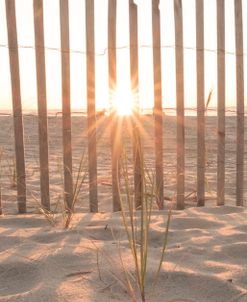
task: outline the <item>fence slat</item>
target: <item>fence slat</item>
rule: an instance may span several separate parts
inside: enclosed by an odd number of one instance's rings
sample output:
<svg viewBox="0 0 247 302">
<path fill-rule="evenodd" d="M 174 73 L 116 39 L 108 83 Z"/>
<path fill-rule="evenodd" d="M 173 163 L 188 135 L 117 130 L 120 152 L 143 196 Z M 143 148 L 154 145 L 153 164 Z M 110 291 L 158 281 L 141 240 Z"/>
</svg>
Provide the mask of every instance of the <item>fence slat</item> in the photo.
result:
<svg viewBox="0 0 247 302">
<path fill-rule="evenodd" d="M 98 212 L 98 203 L 97 180 L 97 167 L 96 132 L 96 119 L 95 96 L 95 57 L 94 34 L 94 0 L 86 0 L 86 30 L 87 64 L 87 101 L 88 135 L 88 149 L 89 171 L 89 188 L 90 210 L 92 212 Z"/>
<path fill-rule="evenodd" d="M 129 19 L 130 41 L 130 66 L 131 82 L 131 86 L 132 94 L 134 99 L 133 110 L 132 122 L 133 132 L 133 143 L 134 171 L 134 181 L 135 201 L 135 205 L 137 209 L 142 205 L 143 193 L 143 182 L 142 175 L 143 177 L 142 151 L 140 131 L 140 116 L 139 112 L 140 108 L 139 99 L 139 84 L 138 61 L 138 17 L 137 6 L 133 0 L 129 0 Z"/>
<path fill-rule="evenodd" d="M 39 135 L 39 147 L 40 169 L 40 177 L 41 199 L 41 204 L 45 209 L 50 210 L 49 178 L 49 168 L 48 137 L 47 114 L 46 86 L 46 74 L 45 61 L 44 38 L 43 15 L 43 0 L 33 0 L 34 16 L 35 43 L 36 63 L 36 70 L 37 86 L 38 108 Z"/>
<path fill-rule="evenodd" d="M 19 213 L 26 213 L 26 185 L 25 162 L 24 146 L 23 125 L 23 120 L 21 98 L 20 83 L 19 60 L 18 51 L 17 34 L 16 21 L 15 4 L 15 0 L 5 0 L 6 10 L 7 27 L 8 35 L 9 55 L 10 65 L 11 82 L 12 92 L 12 96 L 14 123 L 15 147 L 16 162 L 17 184 L 17 195 L 18 209 Z"/>
<path fill-rule="evenodd" d="M 0 215 L 4 214 L 3 213 L 2 208 L 2 189 L 0 184 Z"/>
<path fill-rule="evenodd" d="M 109 92 L 111 115 L 111 141 L 112 163 L 112 183 L 113 205 L 113 211 L 119 211 L 121 208 L 120 204 L 119 185 L 118 186 L 119 178 L 119 162 L 121 151 L 121 139 L 120 141 L 121 131 L 119 121 L 114 108 L 114 96 L 116 88 L 116 81 L 117 77 L 116 68 L 116 7 L 116 0 L 109 0 L 108 5 L 108 59 L 109 81 Z"/>
<path fill-rule="evenodd" d="M 225 14 L 225 4 L 224 0 L 217 0 L 217 83 L 217 89 L 218 107 L 217 111 L 218 117 L 218 141 L 217 164 L 217 206 L 224 205 L 225 189 Z"/>
<path fill-rule="evenodd" d="M 176 66 L 176 87 L 177 109 L 177 209 L 184 209 L 184 193 L 185 187 L 184 183 L 185 173 L 185 141 L 184 118 L 184 83 L 183 50 L 183 25 L 182 4 L 182 0 L 174 0 L 174 5 L 175 27 L 175 44 Z"/>
<path fill-rule="evenodd" d="M 156 191 L 157 195 L 156 199 L 159 209 L 163 209 L 164 200 L 163 177 L 163 123 L 162 100 L 161 63 L 161 59 L 160 26 L 160 21 L 159 0 L 152 0 L 152 24 L 153 46 L 153 59 L 154 81 L 154 112 L 155 134 L 155 159 L 156 181 Z"/>
<path fill-rule="evenodd" d="M 71 209 L 73 201 L 73 185 L 72 162 L 72 154 L 71 131 L 71 115 L 70 92 L 70 58 L 69 25 L 69 13 L 68 0 L 60 0 L 60 17 L 61 39 L 61 58 L 62 80 L 62 106 L 63 118 L 62 116 L 63 124 L 63 153 L 64 175 L 64 182 L 65 202 L 68 208 Z"/>
<path fill-rule="evenodd" d="M 196 49 L 197 47 L 196 56 L 197 80 L 197 206 L 205 206 L 205 144 L 205 101 L 204 90 L 205 92 L 204 83 L 204 4 L 203 0 L 197 0 L 196 3 Z"/>
<path fill-rule="evenodd" d="M 236 206 L 243 206 L 243 200 L 244 178 L 244 72 L 243 49 L 243 27 L 242 4 L 242 0 L 235 0 L 235 30 L 236 52 L 236 79 L 237 83 L 236 87 L 237 97 L 237 160 L 236 158 L 237 163 L 236 188 Z"/>
</svg>

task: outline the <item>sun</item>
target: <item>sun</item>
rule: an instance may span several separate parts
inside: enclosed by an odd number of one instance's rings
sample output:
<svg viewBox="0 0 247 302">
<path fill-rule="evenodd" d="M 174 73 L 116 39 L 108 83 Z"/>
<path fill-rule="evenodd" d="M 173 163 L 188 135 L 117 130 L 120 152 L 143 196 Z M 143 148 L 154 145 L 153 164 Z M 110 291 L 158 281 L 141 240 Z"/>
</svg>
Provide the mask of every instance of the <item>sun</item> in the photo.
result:
<svg viewBox="0 0 247 302">
<path fill-rule="evenodd" d="M 128 102 L 125 103 L 119 102 L 116 105 L 116 111 L 118 115 L 123 116 L 128 116 L 132 114 L 132 107 L 130 103 Z"/>
<path fill-rule="evenodd" d="M 114 107 L 118 115 L 123 116 L 128 116 L 132 114 L 133 110 L 133 96 L 131 92 L 127 89 L 122 88 L 122 89 L 119 88 L 115 91 L 114 96 Z"/>
</svg>

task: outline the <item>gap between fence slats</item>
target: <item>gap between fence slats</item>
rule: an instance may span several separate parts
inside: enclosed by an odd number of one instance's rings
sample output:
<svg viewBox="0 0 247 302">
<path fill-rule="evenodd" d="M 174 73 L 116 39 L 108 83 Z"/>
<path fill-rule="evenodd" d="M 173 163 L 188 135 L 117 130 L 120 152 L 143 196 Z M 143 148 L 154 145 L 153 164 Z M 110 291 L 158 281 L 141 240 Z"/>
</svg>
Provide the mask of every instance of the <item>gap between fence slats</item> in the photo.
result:
<svg viewBox="0 0 247 302">
<path fill-rule="evenodd" d="M 88 150 L 89 172 L 89 196 L 90 212 L 98 212 L 98 201 L 97 178 L 97 153 L 96 146 L 97 142 L 96 135 L 96 119 L 95 96 L 95 51 L 94 18 L 94 0 L 86 0 L 86 37 L 87 59 L 87 102 L 88 136 Z"/>
<path fill-rule="evenodd" d="M 111 142 L 112 164 L 112 183 L 113 211 L 119 211 L 121 208 L 119 187 L 120 167 L 121 145 L 121 132 L 119 119 L 117 116 L 114 104 L 114 96 L 116 88 L 117 75 L 116 56 L 116 13 L 117 5 L 116 0 L 109 0 L 108 5 L 108 60 L 109 82 L 109 88 L 110 110 Z"/>
</svg>

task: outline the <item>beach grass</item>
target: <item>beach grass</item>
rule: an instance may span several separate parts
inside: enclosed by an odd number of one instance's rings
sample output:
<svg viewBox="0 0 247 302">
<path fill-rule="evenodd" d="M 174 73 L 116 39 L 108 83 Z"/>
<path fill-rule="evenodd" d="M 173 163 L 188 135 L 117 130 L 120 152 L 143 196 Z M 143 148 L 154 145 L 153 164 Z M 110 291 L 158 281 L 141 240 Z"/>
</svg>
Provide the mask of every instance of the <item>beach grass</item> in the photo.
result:
<svg viewBox="0 0 247 302">
<path fill-rule="evenodd" d="M 133 193 L 133 178 L 129 169 L 129 165 L 134 163 L 129 158 L 127 148 L 122 147 L 122 154 L 119 165 L 118 190 L 119 190 L 121 209 L 121 213 L 123 225 L 134 264 L 134 271 L 135 279 L 126 271 L 124 262 L 120 253 L 119 253 L 122 266 L 126 280 L 127 288 L 129 294 L 133 301 L 140 301 L 145 302 L 147 295 L 146 290 L 149 256 L 149 236 L 151 231 L 150 224 L 154 207 L 157 206 L 155 202 L 157 197 L 156 190 L 155 176 L 154 172 L 146 166 L 143 157 L 141 144 L 138 149 L 141 154 L 141 187 L 142 192 L 139 194 L 141 198 L 140 203 L 140 207 L 136 208 L 135 201 L 135 197 Z M 162 265 L 167 245 L 169 229 L 171 218 L 171 210 L 167 214 L 167 219 L 165 223 L 165 231 L 162 240 L 163 244 L 161 248 L 161 251 L 157 269 L 152 281 L 152 291 L 154 291 L 155 287 Z M 121 250 L 121 242 L 119 247 Z"/>
</svg>

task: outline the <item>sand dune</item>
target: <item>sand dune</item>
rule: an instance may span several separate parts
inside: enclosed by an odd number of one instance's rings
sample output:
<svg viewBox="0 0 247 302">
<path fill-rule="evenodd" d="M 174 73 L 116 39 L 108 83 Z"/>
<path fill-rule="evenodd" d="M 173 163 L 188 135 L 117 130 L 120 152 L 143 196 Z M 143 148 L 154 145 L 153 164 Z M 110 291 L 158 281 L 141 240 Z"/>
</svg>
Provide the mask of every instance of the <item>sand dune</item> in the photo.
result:
<svg viewBox="0 0 247 302">
<path fill-rule="evenodd" d="M 0 219 L 0 302 L 15 301 L 48 301 L 130 301 L 130 298 L 113 273 L 122 278 L 123 274 L 119 259 L 119 249 L 116 239 L 120 240 L 123 260 L 128 271 L 133 271 L 133 263 L 119 213 L 112 214 L 101 213 L 97 214 L 75 214 L 70 230 L 65 230 L 59 224 L 55 227 L 50 226 L 43 216 L 31 214 L 23 216 L 5 216 Z M 180 212 L 174 211 L 172 217 L 172 221 L 169 233 L 169 242 L 162 268 L 154 293 L 147 301 L 154 301 L 235 302 L 247 301 L 247 212 L 246 208 L 224 207 L 207 207 L 205 208 L 190 208 Z M 149 294 L 155 268 L 158 264 L 167 212 L 154 212 L 151 223 L 150 240 L 150 253 L 148 271 L 147 293 Z M 99 257 L 97 262 L 97 248 Z"/>
</svg>

